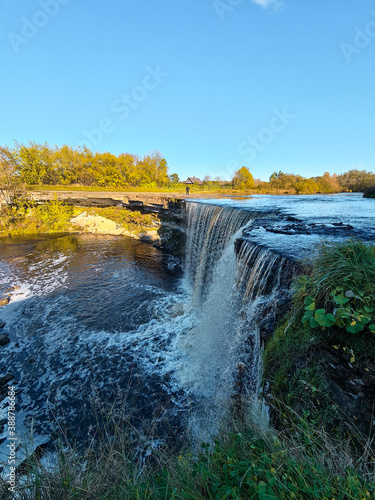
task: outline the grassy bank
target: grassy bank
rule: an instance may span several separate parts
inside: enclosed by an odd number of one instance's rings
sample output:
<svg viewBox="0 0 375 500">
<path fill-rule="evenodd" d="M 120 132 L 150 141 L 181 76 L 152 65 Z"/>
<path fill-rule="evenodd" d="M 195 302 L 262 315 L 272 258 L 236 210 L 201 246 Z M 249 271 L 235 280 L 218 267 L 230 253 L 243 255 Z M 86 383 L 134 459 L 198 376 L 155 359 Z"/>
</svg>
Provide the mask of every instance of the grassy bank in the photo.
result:
<svg viewBox="0 0 375 500">
<path fill-rule="evenodd" d="M 100 424 L 100 430 L 84 451 L 71 447 L 62 436 L 57 454 L 57 460 L 51 468 L 47 461 L 29 460 L 23 471 L 25 475 L 17 483 L 17 491 L 23 500 L 76 500 L 165 499 L 245 499 L 274 500 L 307 499 L 336 500 L 373 499 L 375 494 L 374 472 L 366 460 L 355 461 L 346 447 L 330 439 L 320 430 L 310 427 L 295 425 L 293 433 L 269 431 L 239 422 L 228 423 L 226 429 L 211 446 L 203 444 L 199 452 L 192 451 L 189 446 L 176 452 L 166 448 L 159 448 L 146 458 L 144 453 L 136 454 L 131 442 L 136 431 L 121 419 L 121 425 L 107 415 Z M 6 487 L 3 483 L 3 499 L 13 497 L 6 493 Z"/>
<path fill-rule="evenodd" d="M 248 196 L 256 194 L 271 195 L 325 194 L 337 194 L 343 192 L 353 192 L 350 190 L 335 189 L 329 192 L 304 189 L 299 190 L 294 187 L 287 186 L 275 186 L 264 183 L 249 189 L 237 189 L 230 184 L 221 186 L 213 183 L 214 184 L 196 185 L 189 185 L 190 194 L 211 195 L 216 194 L 230 196 Z M 67 185 L 29 185 L 27 189 L 30 191 L 58 191 L 81 192 L 98 192 L 141 193 L 154 193 L 158 194 L 162 193 L 181 196 L 186 195 L 186 185 L 182 183 L 166 185 L 160 187 L 150 186 L 140 186 L 134 187 L 130 186 L 124 187 L 114 187 Z"/>
<path fill-rule="evenodd" d="M 186 185 L 181 183 L 177 184 L 174 184 L 157 187 L 154 186 L 148 187 L 141 186 L 135 187 L 130 186 L 124 187 L 79 186 L 77 185 L 68 186 L 60 185 L 32 185 L 28 186 L 28 191 L 53 191 L 60 192 L 58 191 L 87 192 L 102 192 L 141 193 L 166 193 L 182 195 L 186 195 Z M 230 194 L 236 192 L 231 186 L 227 186 L 221 187 L 213 185 L 211 186 L 190 185 L 190 193 L 226 193 Z"/>
<path fill-rule="evenodd" d="M 81 230 L 71 222 L 72 218 L 84 212 L 90 215 L 95 215 L 103 217 L 115 222 L 125 229 L 130 233 L 138 234 L 144 232 L 155 229 L 154 218 L 150 215 L 137 212 L 129 211 L 121 207 L 98 208 L 92 209 L 79 208 L 66 205 L 60 201 L 56 200 L 42 205 L 37 205 L 29 202 L 11 207 L 4 207 L 0 213 L 0 236 L 7 237 L 47 233 L 70 232 L 76 232 Z"/>
<path fill-rule="evenodd" d="M 293 306 L 279 326 L 265 350 L 265 376 L 273 403 L 278 402 L 278 411 L 274 416 L 274 423 L 279 427 L 288 427 L 296 419 L 303 419 L 307 425 L 315 425 L 339 440 L 350 443 L 352 451 L 358 456 L 366 452 L 374 459 L 373 407 L 375 386 L 375 247 L 356 241 L 349 241 L 344 243 L 320 246 L 317 257 L 306 265 L 305 273 L 299 277 L 294 285 L 295 291 Z"/>
</svg>

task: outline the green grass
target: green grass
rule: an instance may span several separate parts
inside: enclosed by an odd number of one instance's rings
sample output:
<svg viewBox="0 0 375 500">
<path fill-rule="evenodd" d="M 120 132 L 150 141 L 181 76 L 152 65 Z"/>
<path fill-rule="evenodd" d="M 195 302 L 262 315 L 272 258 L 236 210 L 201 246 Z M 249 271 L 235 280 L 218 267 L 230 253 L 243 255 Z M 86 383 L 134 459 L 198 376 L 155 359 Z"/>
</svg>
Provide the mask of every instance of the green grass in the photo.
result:
<svg viewBox="0 0 375 500">
<path fill-rule="evenodd" d="M 361 405 L 353 406 L 348 395 L 345 403 L 340 398 L 335 384 L 344 384 L 345 377 L 338 371 L 328 376 L 330 364 L 346 367 L 353 379 L 368 379 L 367 374 L 375 377 L 375 333 L 370 329 L 374 320 L 375 284 L 375 250 L 373 246 L 351 240 L 343 243 L 321 244 L 315 258 L 306 264 L 304 273 L 298 277 L 294 285 L 296 291 L 291 309 L 278 326 L 272 338 L 265 347 L 264 358 L 264 375 L 269 387 L 268 392 L 281 403 L 274 420 L 278 427 L 288 427 L 295 418 L 303 418 L 310 424 L 317 425 L 339 439 L 349 439 L 356 455 L 367 440 L 358 429 L 356 418 L 361 421 Z M 338 378 L 331 380 L 335 373 Z M 292 412 L 284 410 L 291 407 Z M 368 414 L 365 419 L 368 425 Z"/>
<path fill-rule="evenodd" d="M 375 247 L 356 240 L 350 240 L 346 242 L 338 244 L 328 244 L 322 243 L 318 249 L 318 255 L 308 265 L 312 271 L 307 274 L 302 276 L 297 282 L 295 287 L 298 295 L 303 297 L 307 295 L 311 295 L 317 298 L 322 302 L 328 301 L 330 292 L 335 288 L 340 287 L 344 287 L 348 290 L 352 290 L 356 293 L 362 291 L 375 297 Z"/>
<path fill-rule="evenodd" d="M 45 461 L 43 465 L 37 460 L 30 460 L 23 479 L 17 481 L 17 491 L 23 500 L 75 500 L 168 499 L 241 499 L 278 500 L 302 499 L 337 500 L 372 499 L 375 494 L 374 472 L 373 465 L 368 460 L 354 461 L 347 449 L 342 443 L 330 440 L 323 432 L 314 428 L 299 425 L 295 426 L 292 434 L 280 433 L 240 422 L 228 423 L 228 431 L 221 433 L 215 443 L 202 445 L 197 452 L 190 444 L 177 451 L 172 448 L 160 447 L 145 459 L 144 451 L 148 448 L 147 440 L 142 454 L 136 454 L 133 442 L 138 431 L 130 425 L 130 419 L 117 419 L 112 415 L 103 415 L 95 437 L 85 449 L 70 445 L 63 433 L 58 443 L 56 464 L 51 469 Z M 3 499 L 11 498 L 3 484 Z"/>
</svg>

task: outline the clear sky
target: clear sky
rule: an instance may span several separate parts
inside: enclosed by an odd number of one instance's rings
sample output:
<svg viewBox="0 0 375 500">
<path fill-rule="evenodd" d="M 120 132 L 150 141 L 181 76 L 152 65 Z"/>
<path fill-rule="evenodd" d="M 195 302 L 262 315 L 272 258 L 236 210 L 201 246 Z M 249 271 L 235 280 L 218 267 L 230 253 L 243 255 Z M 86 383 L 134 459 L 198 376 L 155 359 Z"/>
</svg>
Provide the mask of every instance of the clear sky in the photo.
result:
<svg viewBox="0 0 375 500">
<path fill-rule="evenodd" d="M 326 171 L 341 173 L 353 168 L 375 171 L 375 4 L 372 0 L 102 0 L 6 0 L 1 6 L 0 144 L 12 145 L 14 140 L 74 146 L 85 143 L 95 151 L 130 152 L 141 156 L 157 148 L 167 159 L 170 173 L 176 172 L 184 181 L 187 176 L 231 178 L 235 170 L 245 164 L 257 179 L 267 180 L 274 170 L 310 176 L 321 175 Z"/>
</svg>

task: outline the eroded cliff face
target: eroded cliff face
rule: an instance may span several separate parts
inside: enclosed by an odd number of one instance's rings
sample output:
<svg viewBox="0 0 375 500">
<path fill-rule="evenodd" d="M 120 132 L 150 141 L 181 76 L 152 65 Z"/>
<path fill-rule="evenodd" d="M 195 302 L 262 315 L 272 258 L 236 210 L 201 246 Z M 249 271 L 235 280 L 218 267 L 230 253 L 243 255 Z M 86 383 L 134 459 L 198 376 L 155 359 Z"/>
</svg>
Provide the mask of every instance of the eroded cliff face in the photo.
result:
<svg viewBox="0 0 375 500">
<path fill-rule="evenodd" d="M 85 217 L 79 216 L 75 221 L 81 229 L 96 234 L 123 235 L 138 238 L 180 258 L 184 257 L 185 251 L 186 235 L 183 220 L 183 209 L 185 196 L 180 194 L 158 193 L 140 193 L 108 192 L 68 191 L 34 191 L 29 193 L 31 199 L 39 203 L 43 203 L 57 199 L 63 201 L 68 205 L 93 209 L 97 208 L 122 207 L 128 210 L 153 215 L 155 222 L 146 232 L 139 234 L 132 233 L 112 221 L 99 216 L 85 214 Z"/>
</svg>

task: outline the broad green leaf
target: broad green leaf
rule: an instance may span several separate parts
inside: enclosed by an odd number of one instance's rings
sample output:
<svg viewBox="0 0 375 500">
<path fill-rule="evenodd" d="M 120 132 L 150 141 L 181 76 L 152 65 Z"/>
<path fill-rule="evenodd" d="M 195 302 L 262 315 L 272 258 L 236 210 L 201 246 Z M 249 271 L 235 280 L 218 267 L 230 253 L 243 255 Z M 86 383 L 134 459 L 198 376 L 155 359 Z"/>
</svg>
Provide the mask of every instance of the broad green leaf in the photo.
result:
<svg viewBox="0 0 375 500">
<path fill-rule="evenodd" d="M 315 299 L 313 297 L 309 296 L 307 296 L 304 300 L 304 304 L 305 306 L 309 306 L 311 303 L 315 302 Z"/>
<path fill-rule="evenodd" d="M 306 307 L 305 309 L 308 310 L 314 311 L 315 309 L 315 301 L 311 303 L 307 306 Z"/>
<path fill-rule="evenodd" d="M 341 294 L 334 297 L 334 300 L 336 304 L 343 305 L 349 302 L 349 298 L 345 297 L 345 295 L 343 294 Z"/>
<path fill-rule="evenodd" d="M 306 311 L 302 319 L 302 322 L 305 323 L 309 321 L 313 316 L 313 312 L 311 311 Z"/>
<path fill-rule="evenodd" d="M 346 331 L 348 331 L 350 333 L 358 333 L 364 330 L 364 325 L 358 322 L 352 322 L 352 324 L 347 326 L 346 327 Z"/>
<path fill-rule="evenodd" d="M 323 308 L 319 309 L 315 311 L 315 316 L 325 316 L 326 314 L 326 310 Z"/>
<path fill-rule="evenodd" d="M 345 325 L 344 321 L 340 318 L 336 318 L 335 325 L 339 327 L 340 328 L 344 328 L 345 326 Z"/>
<path fill-rule="evenodd" d="M 336 320 L 336 319 L 331 313 L 325 314 L 320 313 L 319 315 L 317 314 L 319 310 L 318 310 L 315 315 L 315 319 L 319 324 L 320 326 L 329 327 L 335 324 Z"/>
<path fill-rule="evenodd" d="M 319 324 L 314 318 L 315 317 L 311 317 L 310 320 L 310 327 L 312 328 L 314 328 L 320 325 Z"/>
</svg>

